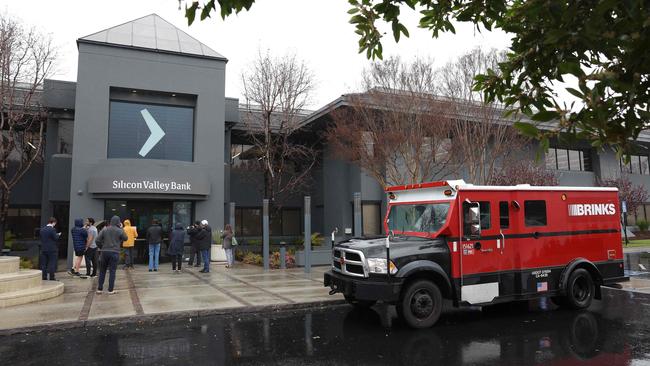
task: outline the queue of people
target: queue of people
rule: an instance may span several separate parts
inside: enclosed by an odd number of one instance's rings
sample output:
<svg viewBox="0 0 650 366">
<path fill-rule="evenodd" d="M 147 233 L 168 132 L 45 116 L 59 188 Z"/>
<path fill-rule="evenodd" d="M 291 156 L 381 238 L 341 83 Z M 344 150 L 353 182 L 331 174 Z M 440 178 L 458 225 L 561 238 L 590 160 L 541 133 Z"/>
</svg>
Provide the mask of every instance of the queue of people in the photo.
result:
<svg viewBox="0 0 650 366">
<path fill-rule="evenodd" d="M 133 269 L 133 251 L 138 233 L 136 227 L 127 219 L 122 222 L 119 216 L 113 216 L 99 233 L 93 218 L 75 219 L 74 226 L 70 232 L 73 244 L 74 256 L 73 265 L 68 272 L 70 275 L 85 278 L 99 276 L 96 294 L 103 294 L 104 284 L 108 271 L 108 294 L 115 294 L 116 271 L 120 260 L 120 252 L 124 255 L 124 270 Z M 210 273 L 210 252 L 212 241 L 212 229 L 207 220 L 201 220 L 185 228 L 178 222 L 169 235 L 169 244 L 166 253 L 171 259 L 173 273 L 180 273 L 182 269 L 183 256 L 186 236 L 191 243 L 191 255 L 188 263 L 191 267 L 196 256 L 196 268 L 203 263 L 203 268 L 199 272 Z M 48 220 L 48 224 L 40 230 L 41 247 L 40 260 L 43 280 L 55 280 L 58 244 L 61 233 L 57 233 L 55 228 L 57 221 L 53 217 Z M 162 226 L 158 220 L 154 220 L 145 235 L 149 250 L 148 272 L 157 272 L 159 268 L 159 260 L 163 238 Z M 227 260 L 226 267 L 230 268 L 234 263 L 233 246 L 234 236 L 232 228 L 229 223 L 221 233 Z M 79 272 L 83 258 L 86 263 L 86 272 L 85 276 Z"/>
</svg>

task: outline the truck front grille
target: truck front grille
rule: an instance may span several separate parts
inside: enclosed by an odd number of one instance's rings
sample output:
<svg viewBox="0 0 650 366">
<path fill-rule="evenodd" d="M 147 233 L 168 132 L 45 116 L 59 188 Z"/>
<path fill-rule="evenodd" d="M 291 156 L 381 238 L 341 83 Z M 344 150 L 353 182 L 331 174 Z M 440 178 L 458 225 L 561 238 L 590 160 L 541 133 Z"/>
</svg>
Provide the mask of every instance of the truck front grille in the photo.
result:
<svg viewBox="0 0 650 366">
<path fill-rule="evenodd" d="M 333 249 L 333 257 L 332 270 L 346 275 L 358 277 L 368 277 L 368 272 L 365 263 L 365 258 L 362 252 L 356 250 L 340 248 Z"/>
</svg>

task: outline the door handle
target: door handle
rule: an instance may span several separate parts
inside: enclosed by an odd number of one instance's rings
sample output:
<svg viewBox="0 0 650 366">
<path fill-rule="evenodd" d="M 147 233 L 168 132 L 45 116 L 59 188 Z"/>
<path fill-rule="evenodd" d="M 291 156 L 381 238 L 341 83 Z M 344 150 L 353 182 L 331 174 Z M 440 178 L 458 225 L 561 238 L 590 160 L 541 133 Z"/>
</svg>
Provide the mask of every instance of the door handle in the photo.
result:
<svg viewBox="0 0 650 366">
<path fill-rule="evenodd" d="M 501 249 L 505 249 L 505 236 L 502 231 L 501 229 L 499 233 L 501 237 Z"/>
</svg>

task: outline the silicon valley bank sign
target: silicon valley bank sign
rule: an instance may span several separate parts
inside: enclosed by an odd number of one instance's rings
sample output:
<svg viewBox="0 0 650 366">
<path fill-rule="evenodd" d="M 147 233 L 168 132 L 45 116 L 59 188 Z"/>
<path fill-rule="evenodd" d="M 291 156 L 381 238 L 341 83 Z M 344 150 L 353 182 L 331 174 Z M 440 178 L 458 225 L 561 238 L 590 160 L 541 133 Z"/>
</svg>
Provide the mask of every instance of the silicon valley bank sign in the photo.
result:
<svg viewBox="0 0 650 366">
<path fill-rule="evenodd" d="M 203 177 L 182 178 L 180 177 L 158 178 L 135 178 L 113 177 L 93 177 L 88 180 L 88 190 L 90 193 L 101 194 L 122 193 L 129 194 L 137 193 L 152 194 L 174 194 L 197 195 L 206 196 L 210 194 L 210 183 Z"/>
<path fill-rule="evenodd" d="M 155 190 L 167 192 L 172 191 L 191 192 L 191 182 L 166 182 L 158 180 L 146 180 L 133 182 L 129 181 L 119 180 L 114 180 L 112 183 L 113 189 L 119 190 L 140 189 Z"/>
</svg>

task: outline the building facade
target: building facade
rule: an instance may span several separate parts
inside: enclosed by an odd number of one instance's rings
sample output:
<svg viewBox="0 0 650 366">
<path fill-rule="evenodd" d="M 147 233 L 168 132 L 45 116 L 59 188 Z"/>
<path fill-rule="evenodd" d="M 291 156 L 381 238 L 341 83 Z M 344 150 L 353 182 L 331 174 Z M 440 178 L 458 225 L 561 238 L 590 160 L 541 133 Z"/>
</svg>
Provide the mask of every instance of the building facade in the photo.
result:
<svg viewBox="0 0 650 366">
<path fill-rule="evenodd" d="M 185 226 L 196 220 L 207 219 L 216 230 L 234 221 L 237 235 L 254 245 L 262 235 L 262 177 L 244 170 L 242 155 L 252 147 L 247 140 L 238 100 L 224 96 L 227 59 L 156 15 L 152 14 L 78 39 L 79 63 L 76 83 L 47 79 L 43 89 L 42 101 L 49 111 L 43 164 L 34 166 L 14 191 L 8 226 L 20 240 L 36 239 L 37 230 L 51 215 L 57 218 L 63 235 L 60 257 L 72 257 L 71 245 L 66 236 L 75 218 L 93 217 L 101 221 L 115 214 L 131 220 L 142 234 L 154 219 L 160 221 L 166 231 L 178 222 Z M 356 165 L 337 159 L 333 151 L 324 145 L 309 193 L 311 197 L 312 232 L 328 233 L 337 227 L 342 234 L 352 235 L 355 225 L 365 235 L 381 234 L 386 197 L 380 185 Z M 625 170 L 634 183 L 644 185 L 650 192 L 650 167 L 647 153 L 633 156 L 630 165 L 622 164 L 613 152 L 599 152 L 587 145 L 562 146 L 555 144 L 545 156 L 546 167 L 557 171 L 561 186 L 594 186 L 599 179 L 614 176 Z M 302 195 L 289 199 L 271 220 L 271 236 L 282 241 L 299 242 L 304 228 Z M 314 136 L 327 127 L 333 110 L 348 107 L 348 99 L 343 96 L 316 111 L 304 113 L 304 127 Z M 650 206 L 643 205 L 630 219 L 650 219 Z M 353 196 L 360 194 L 360 210 L 355 223 Z M 650 139 L 644 134 L 640 140 L 642 148 Z M 532 157 L 537 147 L 531 146 L 525 153 Z"/>
</svg>

